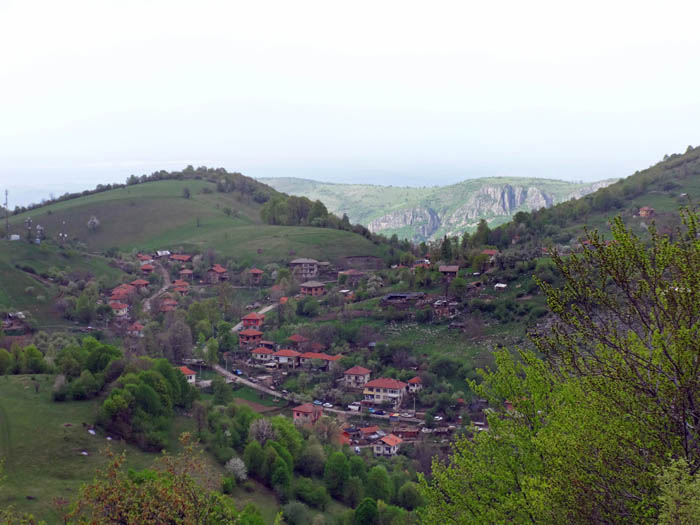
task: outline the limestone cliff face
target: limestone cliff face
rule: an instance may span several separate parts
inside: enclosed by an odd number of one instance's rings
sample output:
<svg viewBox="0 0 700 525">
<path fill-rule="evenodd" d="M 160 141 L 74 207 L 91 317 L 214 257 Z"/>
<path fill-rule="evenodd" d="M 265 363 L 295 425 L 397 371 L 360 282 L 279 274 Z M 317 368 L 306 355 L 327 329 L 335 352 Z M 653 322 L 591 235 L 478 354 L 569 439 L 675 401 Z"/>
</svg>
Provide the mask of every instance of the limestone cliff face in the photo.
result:
<svg viewBox="0 0 700 525">
<path fill-rule="evenodd" d="M 429 239 L 440 229 L 452 232 L 459 232 L 474 226 L 479 219 L 514 215 L 518 211 L 529 211 L 551 206 L 556 203 L 554 197 L 537 187 L 506 184 L 496 185 L 491 184 L 483 186 L 467 197 L 466 201 L 450 209 L 434 209 L 429 206 L 402 209 L 387 214 L 369 223 L 368 228 L 373 232 L 380 232 L 384 230 L 395 230 L 408 227 L 414 232 L 413 239 Z M 606 183 L 600 183 L 574 192 L 564 200 L 580 197 L 606 185 Z"/>
<path fill-rule="evenodd" d="M 437 213 L 429 207 L 420 207 L 418 208 L 401 210 L 387 214 L 369 223 L 368 229 L 373 232 L 378 232 L 383 230 L 404 228 L 410 226 L 415 233 L 416 237 L 420 236 L 424 238 L 428 238 L 441 226 L 441 221 Z"/>
</svg>

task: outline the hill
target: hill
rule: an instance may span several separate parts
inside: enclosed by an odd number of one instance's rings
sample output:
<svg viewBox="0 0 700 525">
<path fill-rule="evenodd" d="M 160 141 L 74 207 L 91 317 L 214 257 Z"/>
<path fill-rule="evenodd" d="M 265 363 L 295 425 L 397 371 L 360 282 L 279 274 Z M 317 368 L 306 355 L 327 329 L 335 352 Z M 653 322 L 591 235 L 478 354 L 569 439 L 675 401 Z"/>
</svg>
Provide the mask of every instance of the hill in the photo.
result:
<svg viewBox="0 0 700 525">
<path fill-rule="evenodd" d="M 263 178 L 259 180 L 282 192 L 320 200 L 334 213 L 347 215 L 350 220 L 367 226 L 371 231 L 419 241 L 439 238 L 446 234 L 454 235 L 473 230 L 482 218 L 487 220 L 492 227 L 505 223 L 518 211 L 527 211 L 546 207 L 587 194 L 613 182 L 612 180 L 586 184 L 547 179 L 498 177 L 467 180 L 453 185 L 423 188 L 365 185 L 359 184 L 337 184 L 292 178 Z"/>
<path fill-rule="evenodd" d="M 327 228 L 264 225 L 260 215 L 263 200 L 246 191 L 218 191 L 218 184 L 208 179 L 187 179 L 181 180 L 161 180 L 134 184 L 56 202 L 12 215 L 10 219 L 10 233 L 25 236 L 25 221 L 30 218 L 34 227 L 41 225 L 47 237 L 58 240 L 59 233 L 66 233 L 71 240 L 94 252 L 102 252 L 114 247 L 121 250 L 190 249 L 202 250 L 213 247 L 221 255 L 260 264 L 284 260 L 294 253 L 310 257 L 333 259 L 349 255 L 382 255 L 387 248 L 353 232 Z M 94 216 L 100 225 L 91 229 L 87 224 Z M 271 194 L 277 194 L 274 190 L 267 188 Z"/>
</svg>

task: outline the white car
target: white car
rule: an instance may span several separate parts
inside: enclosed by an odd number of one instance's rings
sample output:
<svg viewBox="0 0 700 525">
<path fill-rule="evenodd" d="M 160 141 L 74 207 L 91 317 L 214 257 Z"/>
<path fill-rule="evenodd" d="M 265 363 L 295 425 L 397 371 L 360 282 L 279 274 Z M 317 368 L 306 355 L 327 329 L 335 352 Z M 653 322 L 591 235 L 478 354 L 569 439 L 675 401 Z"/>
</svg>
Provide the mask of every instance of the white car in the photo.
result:
<svg viewBox="0 0 700 525">
<path fill-rule="evenodd" d="M 437 415 L 439 416 L 435 416 L 434 419 L 436 421 L 442 421 L 444 419 L 443 416 Z"/>
<path fill-rule="evenodd" d="M 324 402 L 322 406 L 325 408 L 333 408 L 333 404 L 326 402 L 325 404 Z"/>
</svg>

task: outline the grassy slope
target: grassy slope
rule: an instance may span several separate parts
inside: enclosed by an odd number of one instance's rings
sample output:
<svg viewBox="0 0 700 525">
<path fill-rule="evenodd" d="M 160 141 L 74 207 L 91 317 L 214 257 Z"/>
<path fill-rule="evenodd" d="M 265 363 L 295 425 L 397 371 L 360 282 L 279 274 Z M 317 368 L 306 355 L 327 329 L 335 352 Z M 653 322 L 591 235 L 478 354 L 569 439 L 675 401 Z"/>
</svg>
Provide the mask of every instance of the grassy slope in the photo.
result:
<svg viewBox="0 0 700 525">
<path fill-rule="evenodd" d="M 259 213 L 260 205 L 237 192 L 225 194 L 217 193 L 214 184 L 199 180 L 169 180 L 141 184 L 58 203 L 11 217 L 11 229 L 13 233 L 22 233 L 24 220 L 30 215 L 35 223 L 44 226 L 49 236 L 54 236 L 61 230 L 85 243 L 92 250 L 103 250 L 114 246 L 124 249 L 172 249 L 194 247 L 202 249 L 212 247 L 225 256 L 234 256 L 257 263 L 286 260 L 292 250 L 300 255 L 322 259 L 333 259 L 347 255 L 380 255 L 383 248 L 358 235 L 342 231 L 317 228 L 273 226 L 262 224 Z M 93 214 L 102 223 L 97 231 L 89 232 L 86 223 Z M 182 194 L 184 188 L 190 188 L 191 199 L 183 199 Z M 227 207 L 234 210 L 234 216 L 229 217 L 222 211 Z M 201 193 L 205 189 L 213 193 Z"/>
<path fill-rule="evenodd" d="M 20 241 L 9 242 L 2 240 L 0 244 L 0 309 L 28 310 L 40 323 L 64 323 L 57 316 L 53 309 L 53 304 L 58 292 L 56 286 L 50 282 L 16 267 L 16 265 L 31 267 L 38 273 L 46 272 L 49 268 L 54 267 L 71 275 L 74 280 L 96 276 L 104 277 L 110 285 L 118 283 L 123 273 L 119 270 L 110 266 L 107 259 L 99 257 L 88 257 L 73 251 L 64 251 L 46 243 L 39 246 Z"/>
</svg>

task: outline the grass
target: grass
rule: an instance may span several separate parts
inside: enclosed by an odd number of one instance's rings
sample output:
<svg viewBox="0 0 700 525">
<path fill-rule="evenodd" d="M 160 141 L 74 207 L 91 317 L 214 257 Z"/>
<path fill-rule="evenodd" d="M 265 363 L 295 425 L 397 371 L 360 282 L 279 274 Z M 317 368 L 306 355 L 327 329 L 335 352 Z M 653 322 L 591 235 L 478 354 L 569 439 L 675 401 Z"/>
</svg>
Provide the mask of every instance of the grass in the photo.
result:
<svg viewBox="0 0 700 525">
<path fill-rule="evenodd" d="M 188 249 L 204 250 L 211 246 L 223 255 L 254 264 L 284 261 L 292 257 L 292 253 L 321 260 L 334 260 L 347 255 L 381 255 L 386 248 L 376 245 L 360 235 L 344 231 L 320 228 L 275 226 L 262 224 L 259 205 L 240 193 L 217 193 L 214 183 L 198 180 L 169 180 L 140 184 L 57 203 L 11 217 L 11 233 L 24 233 L 23 221 L 30 215 L 35 224 L 41 224 L 49 237 L 54 237 L 61 231 L 86 244 L 90 250 L 98 252 L 115 246 L 123 250 Z M 93 215 L 100 220 L 100 227 L 91 233 L 86 224 Z M 182 198 L 183 188 L 190 188 L 191 198 Z M 224 212 L 224 208 L 231 208 L 234 213 L 228 217 Z"/>
<path fill-rule="evenodd" d="M 234 398 L 242 399 L 262 405 L 268 407 L 280 407 L 285 405 L 279 401 L 275 403 L 271 397 L 264 394 L 261 395 L 259 392 L 247 386 L 242 387 L 234 390 L 233 393 Z"/>
</svg>

